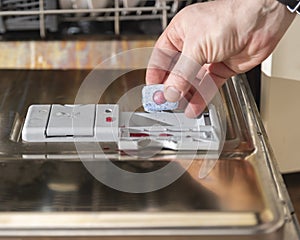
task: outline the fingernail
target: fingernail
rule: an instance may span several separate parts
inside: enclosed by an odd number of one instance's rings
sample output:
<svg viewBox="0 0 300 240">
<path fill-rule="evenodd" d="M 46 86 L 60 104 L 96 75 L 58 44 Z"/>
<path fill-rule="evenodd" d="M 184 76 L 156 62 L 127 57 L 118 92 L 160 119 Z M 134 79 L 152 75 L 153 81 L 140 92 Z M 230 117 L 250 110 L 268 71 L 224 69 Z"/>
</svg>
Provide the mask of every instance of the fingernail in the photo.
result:
<svg viewBox="0 0 300 240">
<path fill-rule="evenodd" d="M 167 101 L 171 102 L 175 102 L 179 100 L 181 96 L 181 92 L 176 89 L 175 87 L 170 86 L 166 88 L 164 92 L 164 95 Z"/>
</svg>

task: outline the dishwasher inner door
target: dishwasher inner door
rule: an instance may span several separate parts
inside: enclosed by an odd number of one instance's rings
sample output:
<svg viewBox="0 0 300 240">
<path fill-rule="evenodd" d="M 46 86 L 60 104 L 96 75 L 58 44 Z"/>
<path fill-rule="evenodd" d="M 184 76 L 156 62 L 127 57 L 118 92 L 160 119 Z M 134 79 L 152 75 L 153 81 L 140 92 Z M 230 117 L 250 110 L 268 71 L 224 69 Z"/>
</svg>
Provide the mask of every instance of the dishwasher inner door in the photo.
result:
<svg viewBox="0 0 300 240">
<path fill-rule="evenodd" d="M 75 142 L 23 142 L 21 134 L 28 108 L 34 104 L 74 104 L 76 94 L 88 72 L 84 70 L 17 70 L 1 70 L 0 85 L 0 204 L 0 237 L 27 237 L 33 239 L 50 237 L 60 239 L 71 237 L 75 239 L 187 239 L 293 239 L 288 226 L 293 220 L 292 210 L 279 174 L 274 166 L 272 156 L 254 104 L 250 95 L 247 83 L 243 76 L 238 76 L 228 81 L 221 91 L 222 100 L 226 115 L 226 137 L 222 151 L 207 177 L 198 177 L 203 164 L 209 164 L 209 158 L 205 159 L 206 152 L 202 150 L 192 151 L 178 151 L 162 148 L 154 154 L 148 155 L 148 149 L 131 151 L 123 151 L 113 142 L 101 142 L 101 151 L 86 143 L 80 143 L 84 150 L 79 152 Z M 145 178 L 135 185 L 156 185 L 163 177 L 167 178 L 187 167 L 176 180 L 164 187 L 154 191 L 136 192 L 121 191 L 108 186 L 94 177 L 93 173 L 100 175 L 102 179 L 113 181 L 109 165 L 132 174 L 144 174 Z M 145 69 L 127 72 L 108 87 L 97 104 L 110 104 L 117 103 L 123 94 L 138 85 L 142 85 L 145 77 Z M 166 168 L 172 162 L 171 169 L 158 178 L 147 177 L 149 173 Z M 114 74 L 119 70 L 99 70 L 99 77 Z M 124 174 L 123 181 L 117 183 L 126 188 L 129 182 Z M 131 105 L 124 101 L 121 108 L 125 109 Z M 91 163 L 94 169 L 86 168 Z M 185 161 L 190 161 L 189 165 L 185 167 Z M 136 109 L 137 113 L 143 109 Z"/>
</svg>

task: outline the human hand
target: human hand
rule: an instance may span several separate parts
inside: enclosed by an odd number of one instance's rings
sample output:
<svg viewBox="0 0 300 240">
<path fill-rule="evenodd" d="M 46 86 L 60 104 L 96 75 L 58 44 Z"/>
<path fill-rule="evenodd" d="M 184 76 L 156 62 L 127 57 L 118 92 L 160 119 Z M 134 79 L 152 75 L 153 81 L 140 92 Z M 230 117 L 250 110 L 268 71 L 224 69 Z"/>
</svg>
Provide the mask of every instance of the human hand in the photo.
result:
<svg viewBox="0 0 300 240">
<path fill-rule="evenodd" d="M 217 91 L 225 82 L 231 76 L 248 71 L 260 63 L 270 55 L 294 18 L 294 14 L 289 13 L 285 6 L 275 0 L 216 0 L 216 1 L 194 4 L 184 8 L 173 19 L 157 41 L 148 66 L 146 77 L 146 84 L 165 84 L 164 96 L 168 101 L 173 102 L 186 98 L 189 102 L 185 110 L 186 117 L 196 117 L 201 113 Z"/>
</svg>

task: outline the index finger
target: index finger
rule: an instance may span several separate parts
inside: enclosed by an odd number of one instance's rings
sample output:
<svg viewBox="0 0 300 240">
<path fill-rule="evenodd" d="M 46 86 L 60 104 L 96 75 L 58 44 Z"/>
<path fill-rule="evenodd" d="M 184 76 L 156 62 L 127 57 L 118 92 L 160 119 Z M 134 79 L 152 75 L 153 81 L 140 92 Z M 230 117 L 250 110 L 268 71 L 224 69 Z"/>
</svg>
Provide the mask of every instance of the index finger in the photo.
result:
<svg viewBox="0 0 300 240">
<path fill-rule="evenodd" d="M 167 49 L 158 48 L 154 48 L 151 55 L 150 59 L 148 63 L 146 74 L 146 84 L 160 84 L 164 82 L 169 74 L 175 63 L 178 58 L 179 52 Z"/>
<path fill-rule="evenodd" d="M 179 46 L 175 46 L 170 40 L 168 36 L 168 29 L 166 29 L 157 41 L 155 45 L 148 63 L 146 74 L 146 84 L 160 84 L 164 82 L 172 68 L 173 68 L 179 57 L 180 51 Z"/>
</svg>

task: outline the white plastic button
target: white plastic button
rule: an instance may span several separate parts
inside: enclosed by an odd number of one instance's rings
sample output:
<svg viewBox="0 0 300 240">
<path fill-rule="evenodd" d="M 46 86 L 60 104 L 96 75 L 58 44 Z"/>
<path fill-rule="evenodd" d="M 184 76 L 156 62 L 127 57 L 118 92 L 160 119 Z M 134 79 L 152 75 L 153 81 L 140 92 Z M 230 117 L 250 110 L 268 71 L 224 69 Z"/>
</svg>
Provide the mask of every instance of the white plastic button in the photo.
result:
<svg viewBox="0 0 300 240">
<path fill-rule="evenodd" d="M 95 105 L 91 104 L 87 105 L 77 105 L 69 106 L 54 104 L 56 105 L 52 105 L 48 124 L 46 129 L 46 133 L 47 137 L 51 137 L 74 136 L 94 136 L 94 131 L 93 126 L 94 128 L 95 110 Z"/>
</svg>

